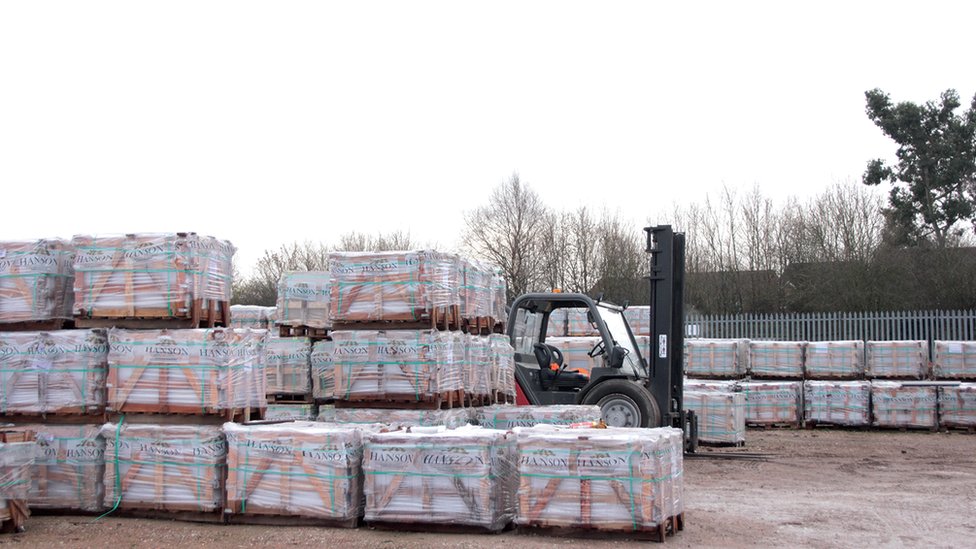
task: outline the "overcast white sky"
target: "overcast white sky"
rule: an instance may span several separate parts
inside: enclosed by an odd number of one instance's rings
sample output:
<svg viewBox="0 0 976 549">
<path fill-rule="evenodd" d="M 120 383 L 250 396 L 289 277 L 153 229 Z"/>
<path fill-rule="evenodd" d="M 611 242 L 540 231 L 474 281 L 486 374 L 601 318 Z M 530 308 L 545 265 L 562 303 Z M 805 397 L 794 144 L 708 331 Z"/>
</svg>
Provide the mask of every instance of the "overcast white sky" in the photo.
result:
<svg viewBox="0 0 976 549">
<path fill-rule="evenodd" d="M 233 240 L 245 273 L 265 249 L 296 240 L 333 241 L 341 232 L 409 230 L 417 240 L 452 250 L 463 225 L 463 212 L 486 202 L 490 190 L 515 170 L 554 207 L 571 208 L 584 203 L 617 210 L 639 228 L 671 203 L 699 200 L 723 187 L 761 187 L 770 197 L 811 196 L 835 181 L 859 179 L 868 158 L 891 156 L 895 147 L 864 116 L 864 90 L 879 86 L 898 100 L 931 101 L 947 88 L 956 88 L 967 103 L 976 91 L 972 26 L 976 16 L 975 2 L 527 2 L 204 2 L 126 2 L 2 2 L 0 6 L 0 240 L 99 233 L 193 230 Z"/>
</svg>

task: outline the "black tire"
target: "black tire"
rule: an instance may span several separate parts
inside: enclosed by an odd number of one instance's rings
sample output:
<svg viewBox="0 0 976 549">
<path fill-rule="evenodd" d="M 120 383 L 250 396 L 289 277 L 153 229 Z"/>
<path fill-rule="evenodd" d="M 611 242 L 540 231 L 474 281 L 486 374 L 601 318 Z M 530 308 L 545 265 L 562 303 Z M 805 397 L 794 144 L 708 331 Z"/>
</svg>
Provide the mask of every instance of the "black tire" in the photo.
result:
<svg viewBox="0 0 976 549">
<path fill-rule="evenodd" d="M 622 379 L 610 379 L 600 383 L 590 391 L 581 403 L 600 406 L 604 421 L 610 426 L 621 427 L 657 427 L 660 423 L 660 412 L 656 402 L 648 390 L 642 386 L 630 381 Z"/>
</svg>

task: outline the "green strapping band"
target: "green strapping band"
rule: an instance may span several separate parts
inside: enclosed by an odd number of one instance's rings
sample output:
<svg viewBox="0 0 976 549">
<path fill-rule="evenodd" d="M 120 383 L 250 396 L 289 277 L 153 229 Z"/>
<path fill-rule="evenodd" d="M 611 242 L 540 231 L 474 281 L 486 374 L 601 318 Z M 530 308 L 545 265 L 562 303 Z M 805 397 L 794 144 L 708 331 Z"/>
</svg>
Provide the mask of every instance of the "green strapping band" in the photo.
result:
<svg viewBox="0 0 976 549">
<path fill-rule="evenodd" d="M 112 508 L 108 511 L 93 520 L 92 523 L 96 522 L 106 516 L 116 511 L 122 499 L 121 480 L 118 455 L 120 432 L 125 416 L 126 415 L 122 414 L 116 428 L 116 435 L 114 441 L 114 460 L 115 486 L 114 486 L 117 496 L 116 500 Z"/>
</svg>

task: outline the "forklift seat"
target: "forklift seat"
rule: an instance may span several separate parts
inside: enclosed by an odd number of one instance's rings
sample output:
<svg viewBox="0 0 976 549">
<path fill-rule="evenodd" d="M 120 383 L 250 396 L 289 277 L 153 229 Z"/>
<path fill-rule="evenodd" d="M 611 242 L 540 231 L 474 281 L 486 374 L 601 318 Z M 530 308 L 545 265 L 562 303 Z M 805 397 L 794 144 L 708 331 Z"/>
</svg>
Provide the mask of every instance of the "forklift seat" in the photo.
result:
<svg viewBox="0 0 976 549">
<path fill-rule="evenodd" d="M 560 372 L 551 368 L 553 364 L 561 368 L 564 360 L 562 352 L 554 346 L 538 342 L 534 347 L 534 353 L 540 368 L 540 381 L 545 390 L 579 390 L 589 382 L 589 376 L 578 372 L 564 369 Z"/>
<path fill-rule="evenodd" d="M 578 372 L 565 370 L 557 375 L 557 371 L 549 369 L 543 369 L 541 372 L 541 377 L 544 387 L 557 390 L 575 390 L 582 389 L 589 381 L 589 377 Z"/>
</svg>

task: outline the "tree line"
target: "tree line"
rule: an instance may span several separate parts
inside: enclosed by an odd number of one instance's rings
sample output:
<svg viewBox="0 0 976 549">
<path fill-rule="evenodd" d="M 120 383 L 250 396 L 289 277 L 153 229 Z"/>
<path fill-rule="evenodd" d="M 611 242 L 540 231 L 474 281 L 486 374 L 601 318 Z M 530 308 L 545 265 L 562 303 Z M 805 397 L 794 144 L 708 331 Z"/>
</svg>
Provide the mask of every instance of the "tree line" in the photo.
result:
<svg viewBox="0 0 976 549">
<path fill-rule="evenodd" d="M 743 191 L 728 188 L 697 203 L 675 205 L 670 212 L 659 213 L 656 224 L 669 224 L 686 233 L 686 308 L 704 313 L 861 311 L 940 308 L 947 309 L 976 309 L 976 251 L 969 226 L 976 230 L 976 96 L 968 110 L 958 113 L 961 103 L 954 89 L 944 92 L 937 103 L 893 103 L 887 94 L 877 89 L 865 92 L 867 117 L 899 145 L 893 165 L 879 159 L 869 161 L 861 182 L 834 183 L 809 200 L 790 199 L 778 205 L 757 187 Z M 508 283 L 510 300 L 523 293 L 556 289 L 586 293 L 619 303 L 646 304 L 649 298 L 649 259 L 642 224 L 622 218 L 614 212 L 583 206 L 570 210 L 553 210 L 516 172 L 494 189 L 487 203 L 467 212 L 458 251 L 499 265 Z M 355 232 L 343 235 L 335 245 L 296 243 L 265 252 L 251 276 L 235 280 L 235 303 L 274 305 L 278 277 L 286 270 L 321 270 L 330 250 L 373 251 L 417 248 L 409 233 L 369 235 Z M 891 185 L 887 201 L 872 188 L 884 183 Z"/>
</svg>

